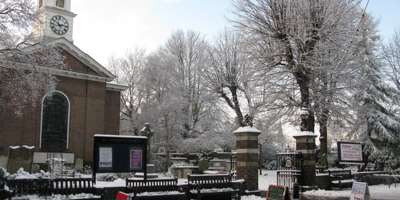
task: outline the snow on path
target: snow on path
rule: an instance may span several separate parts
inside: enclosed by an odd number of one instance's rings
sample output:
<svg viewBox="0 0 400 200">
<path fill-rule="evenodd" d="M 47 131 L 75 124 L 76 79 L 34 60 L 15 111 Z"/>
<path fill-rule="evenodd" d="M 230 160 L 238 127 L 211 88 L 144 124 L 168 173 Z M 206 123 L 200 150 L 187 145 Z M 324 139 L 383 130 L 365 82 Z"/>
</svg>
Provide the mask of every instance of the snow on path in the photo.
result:
<svg viewBox="0 0 400 200">
<path fill-rule="evenodd" d="M 277 177 L 277 172 L 274 170 L 263 170 L 261 176 L 260 174 L 258 180 L 259 190 L 268 190 L 269 185 L 276 185 Z"/>
<path fill-rule="evenodd" d="M 400 200 L 400 186 L 394 187 L 396 186 L 391 186 L 390 188 L 386 185 L 377 185 L 375 186 L 369 186 L 370 193 L 371 195 L 371 199 L 380 200 Z M 351 193 L 351 190 L 347 189 L 349 190 L 334 191 L 336 190 L 329 191 L 325 190 L 318 190 L 308 191 L 302 194 L 307 195 L 323 197 L 349 197 Z"/>
<path fill-rule="evenodd" d="M 265 200 L 265 197 L 261 197 L 253 195 L 249 196 L 243 196 L 242 195 L 241 200 Z"/>
</svg>

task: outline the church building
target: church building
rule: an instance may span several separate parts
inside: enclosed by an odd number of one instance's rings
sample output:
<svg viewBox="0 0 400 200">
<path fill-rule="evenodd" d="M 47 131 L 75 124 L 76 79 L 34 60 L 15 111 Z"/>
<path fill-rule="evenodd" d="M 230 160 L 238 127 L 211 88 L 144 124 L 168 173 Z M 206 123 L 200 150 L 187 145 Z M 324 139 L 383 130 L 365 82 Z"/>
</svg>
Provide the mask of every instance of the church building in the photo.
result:
<svg viewBox="0 0 400 200">
<path fill-rule="evenodd" d="M 51 154 L 61 154 L 73 162 L 77 159 L 91 162 L 93 154 L 93 135 L 98 134 L 119 134 L 120 118 L 120 94 L 127 87 L 112 83 L 116 77 L 97 61 L 81 50 L 73 42 L 73 24 L 75 15 L 71 10 L 71 0 L 39 0 L 38 6 L 41 12 L 41 25 L 35 30 L 42 43 L 53 46 L 61 50 L 64 57 L 65 69 L 56 69 L 42 66 L 38 67 L 55 76 L 57 80 L 56 88 L 49 94 L 43 94 L 42 99 L 35 103 L 37 106 L 24 109 L 22 116 L 15 116 L 11 114 L 0 116 L 0 156 L 7 157 L 11 146 L 34 146 L 34 159 L 42 161 Z"/>
</svg>

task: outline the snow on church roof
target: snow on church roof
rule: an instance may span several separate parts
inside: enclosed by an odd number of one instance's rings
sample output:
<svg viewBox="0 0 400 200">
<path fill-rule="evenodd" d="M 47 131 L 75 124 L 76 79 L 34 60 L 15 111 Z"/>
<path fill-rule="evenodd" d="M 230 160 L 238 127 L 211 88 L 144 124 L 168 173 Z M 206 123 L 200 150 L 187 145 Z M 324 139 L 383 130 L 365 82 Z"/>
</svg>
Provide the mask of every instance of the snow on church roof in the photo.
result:
<svg viewBox="0 0 400 200">
<path fill-rule="evenodd" d="M 94 137 L 99 137 L 114 138 L 127 138 L 136 139 L 134 138 L 139 139 L 147 139 L 147 137 L 145 136 L 141 136 L 125 135 L 115 135 L 99 134 L 95 134 Z"/>
</svg>

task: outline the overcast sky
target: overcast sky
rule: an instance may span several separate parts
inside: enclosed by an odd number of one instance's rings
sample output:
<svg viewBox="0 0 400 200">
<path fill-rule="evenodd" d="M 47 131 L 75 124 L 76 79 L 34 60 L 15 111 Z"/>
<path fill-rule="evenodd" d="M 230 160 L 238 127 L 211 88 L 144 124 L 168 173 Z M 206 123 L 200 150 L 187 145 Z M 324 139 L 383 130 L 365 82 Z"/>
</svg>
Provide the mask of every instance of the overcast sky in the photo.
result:
<svg viewBox="0 0 400 200">
<path fill-rule="evenodd" d="M 151 51 L 156 49 L 165 42 L 172 32 L 179 29 L 199 31 L 210 39 L 214 38 L 224 27 L 229 25 L 227 19 L 232 11 L 231 0 L 72 0 L 72 11 L 77 14 L 74 24 L 74 40 L 75 44 L 102 64 L 107 66 L 108 60 L 111 56 L 122 56 L 130 49 L 137 47 L 144 48 Z M 368 10 L 375 17 L 380 20 L 379 29 L 384 39 L 390 37 L 395 29 L 400 29 L 400 0 L 370 0 Z"/>
</svg>

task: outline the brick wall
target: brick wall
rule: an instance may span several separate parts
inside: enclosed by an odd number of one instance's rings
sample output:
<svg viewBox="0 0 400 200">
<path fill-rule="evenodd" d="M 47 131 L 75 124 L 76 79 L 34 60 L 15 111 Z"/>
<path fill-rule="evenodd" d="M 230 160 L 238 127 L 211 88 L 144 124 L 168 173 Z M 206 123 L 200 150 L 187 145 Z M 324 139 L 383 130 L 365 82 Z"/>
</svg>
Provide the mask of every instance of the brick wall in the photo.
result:
<svg viewBox="0 0 400 200">
<path fill-rule="evenodd" d="M 104 129 L 106 134 L 119 134 L 120 122 L 120 92 L 116 91 L 107 90 L 106 92 L 105 101 L 105 109 L 104 107 L 105 112 L 104 125 Z"/>
<path fill-rule="evenodd" d="M 120 93 L 112 91 L 106 91 L 106 83 L 83 80 L 63 77 L 57 77 L 58 81 L 56 89 L 66 94 L 70 102 L 69 150 L 67 151 L 75 153 L 76 158 L 82 158 L 87 161 L 92 161 L 93 135 L 99 133 L 116 133 L 119 129 Z M 17 116 L 11 110 L 0 116 L 0 155 L 8 155 L 8 146 L 17 145 L 30 145 L 35 146 L 37 150 L 40 145 L 41 98 L 35 103 L 36 107 L 27 107 L 21 115 Z M 94 71 L 88 68 L 83 63 L 66 53 L 65 62 L 69 69 L 78 72 L 92 74 L 96 74 Z"/>
</svg>

